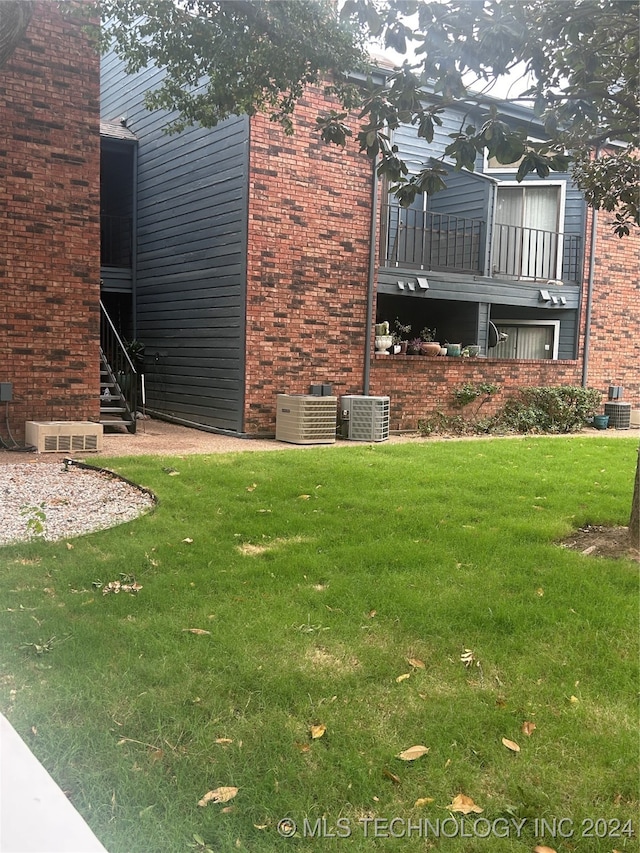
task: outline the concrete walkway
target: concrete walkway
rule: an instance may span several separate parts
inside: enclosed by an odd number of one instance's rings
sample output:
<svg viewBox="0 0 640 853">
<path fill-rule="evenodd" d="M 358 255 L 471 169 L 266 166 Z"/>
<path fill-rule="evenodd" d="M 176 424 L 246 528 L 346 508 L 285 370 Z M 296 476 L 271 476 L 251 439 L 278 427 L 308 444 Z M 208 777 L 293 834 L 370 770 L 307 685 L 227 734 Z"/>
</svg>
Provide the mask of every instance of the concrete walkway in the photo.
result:
<svg viewBox="0 0 640 853">
<path fill-rule="evenodd" d="M 108 853 L 67 798 L 6 719 L 0 713 L 0 853 Z"/>
</svg>

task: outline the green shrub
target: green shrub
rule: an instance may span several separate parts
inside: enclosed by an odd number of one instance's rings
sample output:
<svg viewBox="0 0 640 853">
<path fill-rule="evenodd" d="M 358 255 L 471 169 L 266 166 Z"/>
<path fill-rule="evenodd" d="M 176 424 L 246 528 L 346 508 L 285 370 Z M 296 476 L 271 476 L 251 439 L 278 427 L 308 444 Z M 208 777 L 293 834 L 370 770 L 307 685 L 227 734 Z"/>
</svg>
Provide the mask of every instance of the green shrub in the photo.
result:
<svg viewBox="0 0 640 853">
<path fill-rule="evenodd" d="M 507 401 L 500 414 L 500 421 L 505 428 L 524 433 L 529 432 L 567 433 L 580 430 L 595 413 L 601 403 L 601 395 L 598 391 L 575 386 L 545 386 L 543 387 L 528 387 L 520 389 L 518 396 Z"/>
</svg>

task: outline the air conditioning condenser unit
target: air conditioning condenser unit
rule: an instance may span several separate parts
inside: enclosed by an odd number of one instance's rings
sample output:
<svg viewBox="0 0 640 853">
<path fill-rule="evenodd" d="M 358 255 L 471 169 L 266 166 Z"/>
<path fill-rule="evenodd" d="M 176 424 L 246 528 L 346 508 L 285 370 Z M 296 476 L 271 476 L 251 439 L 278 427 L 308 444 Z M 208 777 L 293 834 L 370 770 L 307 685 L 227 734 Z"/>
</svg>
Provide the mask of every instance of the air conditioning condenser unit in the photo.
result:
<svg viewBox="0 0 640 853">
<path fill-rule="evenodd" d="M 277 399 L 276 424 L 276 440 L 297 444 L 324 444 L 335 443 L 336 439 L 337 419 L 337 396 L 298 395 L 278 394 Z"/>
<path fill-rule="evenodd" d="M 389 436 L 390 410 L 390 398 L 386 396 L 368 396 L 346 395 L 341 397 L 342 437 L 357 441 L 371 441 L 378 442 L 387 440 Z"/>
<path fill-rule="evenodd" d="M 103 428 L 101 424 L 89 422 L 52 421 L 39 422 L 26 421 L 25 426 L 25 438 L 26 444 L 34 446 L 39 453 L 51 452 L 96 451 L 102 450 Z"/>
</svg>

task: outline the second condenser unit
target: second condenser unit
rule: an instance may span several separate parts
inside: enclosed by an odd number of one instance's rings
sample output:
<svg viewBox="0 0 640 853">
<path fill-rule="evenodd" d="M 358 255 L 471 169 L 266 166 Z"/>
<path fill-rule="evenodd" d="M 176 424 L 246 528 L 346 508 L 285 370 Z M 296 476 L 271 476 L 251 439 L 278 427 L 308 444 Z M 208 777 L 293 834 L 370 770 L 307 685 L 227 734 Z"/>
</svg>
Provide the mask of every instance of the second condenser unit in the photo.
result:
<svg viewBox="0 0 640 853">
<path fill-rule="evenodd" d="M 341 397 L 341 434 L 343 438 L 358 441 L 386 441 L 389 436 L 390 408 L 390 398 L 386 396 L 368 396 L 346 395 Z"/>
</svg>

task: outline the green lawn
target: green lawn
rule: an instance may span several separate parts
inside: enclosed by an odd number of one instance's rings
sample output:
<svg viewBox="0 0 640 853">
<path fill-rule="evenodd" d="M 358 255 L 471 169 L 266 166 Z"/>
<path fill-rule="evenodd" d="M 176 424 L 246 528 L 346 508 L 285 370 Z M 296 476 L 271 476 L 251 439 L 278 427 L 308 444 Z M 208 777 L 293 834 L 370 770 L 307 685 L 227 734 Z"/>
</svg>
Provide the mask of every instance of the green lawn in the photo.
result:
<svg viewBox="0 0 640 853">
<path fill-rule="evenodd" d="M 538 843 L 559 851 L 604 852 L 638 850 L 638 565 L 590 557 L 558 547 L 553 541 L 584 524 L 627 523 L 637 448 L 633 439 L 578 437 L 359 446 L 176 458 L 142 457 L 107 461 L 109 467 L 154 490 L 160 500 L 156 512 L 121 527 L 60 543 L 33 542 L 0 550 L 0 707 L 112 853 L 331 851 L 532 851 Z M 103 594 L 98 585 L 125 579 L 143 585 L 138 594 Z M 204 794 L 221 786 L 239 789 L 233 800 L 198 806 Z M 484 811 L 466 815 L 448 808 L 461 793 Z M 397 754 L 419 744 L 430 750 L 412 762 Z M 502 744 L 503 737 L 520 745 L 519 753 Z"/>
</svg>

